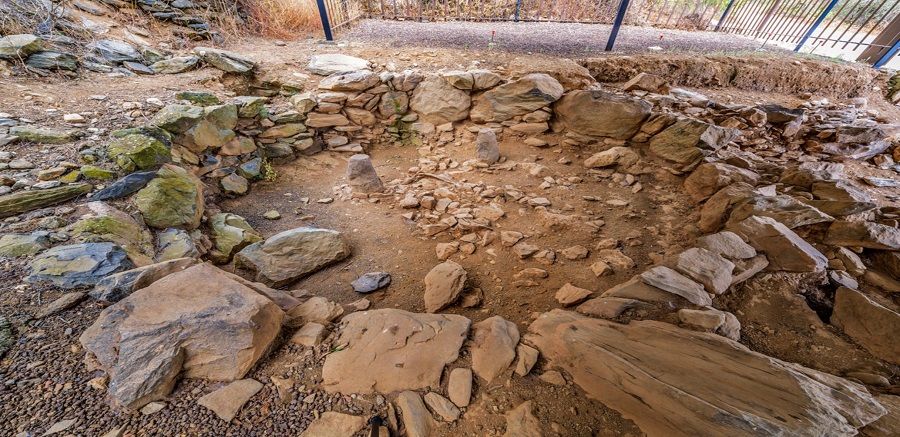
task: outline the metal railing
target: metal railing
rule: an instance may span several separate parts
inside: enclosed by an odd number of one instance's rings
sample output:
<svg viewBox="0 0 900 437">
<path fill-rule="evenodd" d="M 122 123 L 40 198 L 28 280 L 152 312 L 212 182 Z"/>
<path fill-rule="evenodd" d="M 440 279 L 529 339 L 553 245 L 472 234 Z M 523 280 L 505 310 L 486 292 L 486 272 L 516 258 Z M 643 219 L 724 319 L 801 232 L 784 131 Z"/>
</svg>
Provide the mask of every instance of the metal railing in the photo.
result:
<svg viewBox="0 0 900 437">
<path fill-rule="evenodd" d="M 615 24 L 611 33 L 610 50 L 620 24 L 688 30 L 726 32 L 784 45 L 798 51 L 805 46 L 812 51 L 831 53 L 835 50 L 861 52 L 859 60 L 877 60 L 876 64 L 886 62 L 885 57 L 892 57 L 900 48 L 900 0 L 317 0 L 323 13 L 323 24 L 328 17 L 334 29 L 346 27 L 359 18 L 429 21 L 507 21 L 585 23 L 590 24 Z"/>
</svg>

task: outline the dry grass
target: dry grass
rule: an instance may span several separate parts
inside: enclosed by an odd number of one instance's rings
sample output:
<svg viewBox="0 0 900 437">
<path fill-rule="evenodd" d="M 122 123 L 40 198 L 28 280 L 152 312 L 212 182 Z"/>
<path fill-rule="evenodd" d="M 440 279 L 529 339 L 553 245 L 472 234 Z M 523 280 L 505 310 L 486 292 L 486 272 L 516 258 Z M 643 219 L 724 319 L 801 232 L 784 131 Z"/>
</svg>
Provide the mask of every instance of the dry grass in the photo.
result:
<svg viewBox="0 0 900 437">
<path fill-rule="evenodd" d="M 268 37 L 289 39 L 304 36 L 311 32 L 321 31 L 321 25 L 315 0 L 237 0 L 241 7 L 246 11 L 252 32 Z"/>
</svg>

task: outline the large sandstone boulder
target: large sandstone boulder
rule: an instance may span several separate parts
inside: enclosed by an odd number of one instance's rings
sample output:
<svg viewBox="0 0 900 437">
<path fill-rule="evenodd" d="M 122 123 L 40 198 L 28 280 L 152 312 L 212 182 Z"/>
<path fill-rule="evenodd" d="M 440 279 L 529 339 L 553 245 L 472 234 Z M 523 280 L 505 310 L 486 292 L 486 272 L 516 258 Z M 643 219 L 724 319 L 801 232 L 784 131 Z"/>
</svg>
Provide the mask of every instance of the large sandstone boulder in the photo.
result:
<svg viewBox="0 0 900 437">
<path fill-rule="evenodd" d="M 681 171 L 689 171 L 695 169 L 702 159 L 724 146 L 738 135 L 740 131 L 713 125 L 694 119 L 682 119 L 652 137 L 649 149 L 651 153 L 671 163 L 674 169 Z"/>
<path fill-rule="evenodd" d="M 355 393 L 388 393 L 399 390 L 438 389 L 444 367 L 458 358 L 460 349 L 467 335 L 471 321 L 462 316 L 449 315 L 417 314 L 395 309 L 380 309 L 350 314 L 341 320 L 346 326 L 341 330 L 338 344 L 348 345 L 343 349 L 328 355 L 322 370 L 323 386 L 327 392 Z"/>
<path fill-rule="evenodd" d="M 440 76 L 433 75 L 428 77 L 417 86 L 413 92 L 409 105 L 411 110 L 419 114 L 419 120 L 437 125 L 463 120 L 468 117 L 471 100 L 469 94 L 452 86 Z"/>
<path fill-rule="evenodd" d="M 178 166 L 167 164 L 158 171 L 155 178 L 136 194 L 135 201 L 148 226 L 162 229 L 173 228 L 190 230 L 198 227 L 203 215 L 204 207 L 202 183 L 197 177 Z"/>
<path fill-rule="evenodd" d="M 886 410 L 861 386 L 841 378 L 756 353 L 740 344 L 714 334 L 690 331 L 665 323 L 653 321 L 634 321 L 626 325 L 586 317 L 567 311 L 556 310 L 542 314 L 530 327 L 526 339 L 537 347 L 551 366 L 565 370 L 589 396 L 616 410 L 651 436 L 691 436 L 706 435 L 729 436 L 785 435 L 798 436 L 852 436 L 862 427 L 885 414 Z"/>
<path fill-rule="evenodd" d="M 635 135 L 650 115 L 652 105 L 648 102 L 597 90 L 576 90 L 565 95 L 554 105 L 554 111 L 561 123 L 568 129 L 583 135 L 613 138 L 623 140 L 629 139 Z"/>
<path fill-rule="evenodd" d="M 279 233 L 263 241 L 249 245 L 235 255 L 238 266 L 256 271 L 256 280 L 272 287 L 280 287 L 291 283 L 326 266 L 349 257 L 351 253 L 350 247 L 344 242 L 338 231 L 308 227 L 302 227 Z"/>
<path fill-rule="evenodd" d="M 831 323 L 840 328 L 851 338 L 875 356 L 891 363 L 900 365 L 900 342 L 897 341 L 900 336 L 900 314 L 877 303 L 858 291 L 843 287 L 839 287 L 835 295 L 834 311 L 831 317 Z"/>
<path fill-rule="evenodd" d="M 178 258 L 125 271 L 108 276 L 96 284 L 88 294 L 97 300 L 115 303 L 127 297 L 134 292 L 146 287 L 170 274 L 184 270 L 200 262 L 193 258 Z"/>
<path fill-rule="evenodd" d="M 509 120 L 517 116 L 526 114 L 551 104 L 561 98 L 564 92 L 562 87 L 557 80 L 548 75 L 539 73 L 527 75 L 518 80 L 494 88 L 474 98 L 470 118 L 477 123 L 498 122 Z"/>
<path fill-rule="evenodd" d="M 200 264 L 162 279 L 105 309 L 94 324 L 81 335 L 80 342 L 89 353 L 89 358 L 109 374 L 109 392 L 114 402 L 128 408 L 137 408 L 168 395 L 180 374 L 188 378 L 202 378 L 220 381 L 230 381 L 242 378 L 266 351 L 281 329 L 284 313 L 274 302 L 209 264 Z"/>
</svg>

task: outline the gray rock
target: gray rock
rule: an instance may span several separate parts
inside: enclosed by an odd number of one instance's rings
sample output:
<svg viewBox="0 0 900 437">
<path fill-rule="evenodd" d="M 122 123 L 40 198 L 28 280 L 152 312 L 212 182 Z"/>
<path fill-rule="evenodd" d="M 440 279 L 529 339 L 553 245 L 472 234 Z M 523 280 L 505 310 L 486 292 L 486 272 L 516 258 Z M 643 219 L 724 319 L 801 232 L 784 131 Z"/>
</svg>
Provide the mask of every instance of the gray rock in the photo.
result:
<svg viewBox="0 0 900 437">
<path fill-rule="evenodd" d="M 732 232 L 726 231 L 698 238 L 696 241 L 697 246 L 732 260 L 753 258 L 757 254 L 754 248 L 743 241 L 740 236 Z"/>
<path fill-rule="evenodd" d="M 139 62 L 125 61 L 123 63 L 123 67 L 137 74 L 142 75 L 155 75 L 156 71 L 149 67 Z"/>
<path fill-rule="evenodd" d="M 320 90 L 341 91 L 362 91 L 372 87 L 380 83 L 380 79 L 377 74 L 369 70 L 358 70 L 354 71 L 345 71 L 334 73 L 323 79 L 319 82 L 318 87 Z"/>
<path fill-rule="evenodd" d="M 737 130 L 713 125 L 692 119 L 684 119 L 678 121 L 661 132 L 651 137 L 649 149 L 651 153 L 672 163 L 674 168 L 679 171 L 689 171 L 694 169 L 702 159 L 725 145 L 739 134 Z"/>
<path fill-rule="evenodd" d="M 251 244 L 236 254 L 236 261 L 239 266 L 256 271 L 256 281 L 272 287 L 281 287 L 331 264 L 342 260 L 350 256 L 350 248 L 343 240 L 340 233 L 332 230 L 302 227 L 282 232 L 263 241 Z"/>
<path fill-rule="evenodd" d="M 700 248 L 691 248 L 681 253 L 677 258 L 675 269 L 686 276 L 703 285 L 707 292 L 717 294 L 722 294 L 731 284 L 734 264 L 721 256 L 708 250 Z"/>
<path fill-rule="evenodd" d="M 252 70 L 256 66 L 256 61 L 246 57 L 228 51 L 206 47 L 195 47 L 193 51 L 203 61 L 221 70 L 232 73 L 246 73 Z"/>
<path fill-rule="evenodd" d="M 497 163 L 500 158 L 500 153 L 498 143 L 495 132 L 490 129 L 480 129 L 477 135 L 476 144 L 476 157 L 480 160 L 485 162 L 490 165 Z"/>
<path fill-rule="evenodd" d="M 29 235 L 17 234 L 9 234 L 0 236 L 0 257 L 17 257 L 36 254 L 50 246 L 50 242 L 46 232 L 38 232 Z"/>
<path fill-rule="evenodd" d="M 91 197 L 91 201 L 101 201 L 112 200 L 124 197 L 136 192 L 142 188 L 156 176 L 156 171 L 141 172 L 132 173 L 116 181 L 98 192 Z"/>
<path fill-rule="evenodd" d="M 369 62 L 363 59 L 341 54 L 323 54 L 312 56 L 306 69 L 313 73 L 325 76 L 340 72 L 359 70 L 364 70 L 369 68 Z"/>
<path fill-rule="evenodd" d="M 185 57 L 175 57 L 153 63 L 150 67 L 151 69 L 160 74 L 175 74 L 180 73 L 194 69 L 197 65 L 199 61 L 199 57 L 195 56 L 187 56 Z"/>
<path fill-rule="evenodd" d="M 49 281 L 58 287 L 67 289 L 82 286 L 93 286 L 109 275 L 131 269 L 134 265 L 128 260 L 127 252 L 113 243 L 84 243 L 72 245 L 54 247 L 37 256 L 29 265 L 32 272 L 25 281 L 34 282 Z"/>
<path fill-rule="evenodd" d="M 156 259 L 159 262 L 169 261 L 181 258 L 196 258 L 201 255 L 189 233 L 183 230 L 175 229 L 166 229 L 158 234 L 158 248 Z"/>
<path fill-rule="evenodd" d="M 389 273 L 385 272 L 370 272 L 372 273 L 367 273 L 352 282 L 351 285 L 356 292 L 363 293 L 370 293 L 385 287 L 391 283 L 391 277 Z"/>
<path fill-rule="evenodd" d="M 15 35 L 10 35 L 0 38 L 0 58 L 13 59 L 21 57 L 24 58 L 40 50 L 42 45 L 40 40 L 37 36 L 29 34 L 19 34 Z"/>
<path fill-rule="evenodd" d="M 900 231 L 897 227 L 884 225 L 876 223 L 864 221 L 859 222 L 835 221 L 828 229 L 823 243 L 838 246 L 862 247 L 870 249 L 900 250 Z"/>
<path fill-rule="evenodd" d="M 227 213 L 218 213 L 213 216 L 209 223 L 212 233 L 212 238 L 215 245 L 215 251 L 210 254 L 210 258 L 215 262 L 220 263 L 225 263 L 229 262 L 234 254 L 251 244 L 262 241 L 262 236 L 255 230 L 250 225 L 244 218 L 235 214 Z"/>
<path fill-rule="evenodd" d="M 109 61 L 115 63 L 126 61 L 134 61 L 139 62 L 143 61 L 143 57 L 131 44 L 117 40 L 107 39 L 98 41 L 95 45 L 95 48 L 99 54 Z"/>
<path fill-rule="evenodd" d="M 55 51 L 39 51 L 31 55 L 27 58 L 25 63 L 30 67 L 53 70 L 61 70 L 76 71 L 78 68 L 78 61 L 76 57 L 70 53 Z"/>
<path fill-rule="evenodd" d="M 813 206 L 786 195 L 767 196 L 757 195 L 749 195 L 741 199 L 735 201 L 726 225 L 742 221 L 751 216 L 770 217 L 791 229 L 812 224 L 832 222 L 834 218 L 817 209 Z"/>
<path fill-rule="evenodd" d="M 149 265 L 111 275 L 98 282 L 88 294 L 95 299 L 102 301 L 115 303 L 127 297 L 136 291 L 140 290 L 169 275 L 186 269 L 198 263 L 197 259 L 189 258 L 181 258 Z"/>
<path fill-rule="evenodd" d="M 385 188 L 372 163 L 369 155 L 363 154 L 355 154 L 348 159 L 347 173 L 350 185 L 361 192 L 381 192 Z"/>
<path fill-rule="evenodd" d="M 639 275 L 641 281 L 648 285 L 684 298 L 695 305 L 704 306 L 711 305 L 712 300 L 701 285 L 682 275 L 674 270 L 664 266 L 658 266 L 650 269 Z"/>
</svg>

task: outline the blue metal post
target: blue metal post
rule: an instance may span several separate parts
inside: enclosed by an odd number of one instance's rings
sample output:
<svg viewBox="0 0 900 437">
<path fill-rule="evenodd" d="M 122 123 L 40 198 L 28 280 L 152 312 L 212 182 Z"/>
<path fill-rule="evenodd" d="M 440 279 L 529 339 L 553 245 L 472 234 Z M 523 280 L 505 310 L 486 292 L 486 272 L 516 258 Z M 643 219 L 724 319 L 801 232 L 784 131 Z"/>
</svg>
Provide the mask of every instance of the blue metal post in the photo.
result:
<svg viewBox="0 0 900 437">
<path fill-rule="evenodd" d="M 794 50 L 797 53 L 805 43 L 812 35 L 819 25 L 823 22 L 826 17 L 837 4 L 841 0 L 832 0 L 819 17 L 813 24 L 806 34 L 801 40 Z"/>
<path fill-rule="evenodd" d="M 321 21 L 325 35 L 326 41 L 332 41 L 333 39 L 327 11 L 324 0 L 317 0 L 317 4 Z"/>
<path fill-rule="evenodd" d="M 731 0 L 728 4 L 726 8 L 718 22 L 714 30 L 715 31 L 719 31 L 720 28 L 727 17 L 732 7 L 735 2 L 735 0 Z"/>
<path fill-rule="evenodd" d="M 516 8 L 515 10 L 514 21 L 517 22 L 519 21 L 519 11 L 520 13 L 521 0 L 517 0 Z"/>
<path fill-rule="evenodd" d="M 614 43 L 618 33 L 620 27 L 623 21 L 627 11 L 630 1 L 631 0 L 620 0 L 620 4 L 618 10 L 613 26 L 613 27 L 606 46 L 605 51 L 610 51 L 613 49 Z"/>
<path fill-rule="evenodd" d="M 892 46 L 873 66 L 873 68 L 879 68 L 888 62 L 897 52 L 900 47 L 900 40 L 896 41 Z"/>
</svg>

